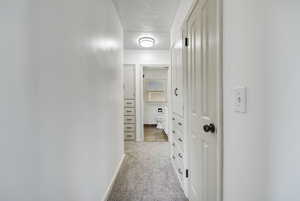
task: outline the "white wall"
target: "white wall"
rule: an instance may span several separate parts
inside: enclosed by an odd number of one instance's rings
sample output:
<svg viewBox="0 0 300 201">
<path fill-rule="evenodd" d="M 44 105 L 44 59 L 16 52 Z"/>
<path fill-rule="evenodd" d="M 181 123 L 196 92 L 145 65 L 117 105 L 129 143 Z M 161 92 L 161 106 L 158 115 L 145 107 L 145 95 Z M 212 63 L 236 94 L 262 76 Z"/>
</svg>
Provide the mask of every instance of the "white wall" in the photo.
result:
<svg viewBox="0 0 300 201">
<path fill-rule="evenodd" d="M 143 103 L 140 101 L 142 100 L 141 96 L 143 95 L 143 90 L 141 86 L 142 82 L 142 65 L 148 64 L 151 65 L 160 65 L 165 64 L 169 65 L 170 63 L 170 54 L 168 50 L 125 50 L 124 53 L 124 64 L 135 64 L 136 66 L 136 101 L 136 121 L 137 125 L 136 129 L 137 137 L 137 141 L 143 141 L 143 127 L 141 127 L 142 123 L 143 113 Z"/>
<path fill-rule="evenodd" d="M 265 128 L 266 121 L 265 104 L 265 89 L 266 85 L 265 64 L 265 2 L 260 0 L 255 0 L 251 1 L 245 0 L 224 0 L 223 17 L 224 26 L 223 30 L 224 50 L 223 54 L 224 90 L 224 201 L 260 201 L 267 200 L 268 158 L 268 143 L 267 134 Z M 246 86 L 248 92 L 247 107 L 247 113 L 243 114 L 235 113 L 233 109 L 233 89 L 240 86 Z"/>
<path fill-rule="evenodd" d="M 300 143 L 299 126 L 300 120 L 299 116 L 300 112 L 300 95 L 299 91 L 300 81 L 300 59 L 299 55 L 300 39 L 300 27 L 299 23 L 300 15 L 300 1 L 292 0 L 283 1 L 275 0 L 274 1 L 268 0 L 267 21 L 266 25 L 267 33 L 266 41 L 267 47 L 265 52 L 267 56 L 267 69 L 266 73 L 267 83 L 266 99 L 267 113 L 267 131 L 270 138 L 269 178 L 270 192 L 270 201 L 295 200 L 300 200 L 299 190 L 300 182 Z"/>
<path fill-rule="evenodd" d="M 254 201 L 268 200 L 272 201 L 291 200 L 300 200 L 298 189 L 300 182 L 300 163 L 299 159 L 300 149 L 299 144 L 300 138 L 298 134 L 299 116 L 300 109 L 299 105 L 300 97 L 297 92 L 300 84 L 299 53 L 300 39 L 299 41 L 300 27 L 298 22 L 300 18 L 300 2 L 292 0 L 284 1 L 273 1 L 269 0 L 261 1 L 254 1 L 226 0 L 224 4 L 224 54 L 225 114 L 225 201 L 245 200 Z M 237 115 L 232 112 L 232 98 L 229 92 L 237 85 L 244 85 L 248 87 L 248 113 L 244 115 Z"/>
<path fill-rule="evenodd" d="M 94 201 L 102 200 L 119 162 L 123 154 L 123 114 L 122 81 L 123 47 L 122 28 L 114 6 L 110 0 L 62 1 L 58 0 L 46 1 L 7 1 L 1 2 L 1 49 L 0 72 L 1 80 L 0 129 L 1 135 L 0 200 L 11 201 Z"/>
<path fill-rule="evenodd" d="M 164 64 L 169 64 L 170 62 L 170 54 L 168 50 L 125 50 L 124 53 L 124 63 L 127 64 L 138 64 L 136 65 L 145 64 L 159 64 L 157 65 Z"/>
<path fill-rule="evenodd" d="M 39 172 L 40 163 L 37 158 L 38 152 L 38 144 L 39 140 L 33 128 L 34 118 L 33 107 L 33 86 L 34 74 L 30 60 L 29 27 L 29 0 L 20 1 L 4 0 L 0 2 L 0 22 L 1 26 L 0 49 L 0 135 L 0 201 L 28 201 L 37 200 Z"/>
</svg>

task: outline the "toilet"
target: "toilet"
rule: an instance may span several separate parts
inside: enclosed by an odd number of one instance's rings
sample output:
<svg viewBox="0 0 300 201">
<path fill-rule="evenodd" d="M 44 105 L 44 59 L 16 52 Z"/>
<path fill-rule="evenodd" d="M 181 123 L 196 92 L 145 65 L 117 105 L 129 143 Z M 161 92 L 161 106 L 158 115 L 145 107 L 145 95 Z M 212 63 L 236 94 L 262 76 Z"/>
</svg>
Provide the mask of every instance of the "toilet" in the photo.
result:
<svg viewBox="0 0 300 201">
<path fill-rule="evenodd" d="M 156 122 L 157 126 L 155 126 L 159 129 L 165 129 L 165 125 L 164 127 L 166 117 L 164 116 L 166 115 L 158 115 L 155 120 L 156 120 Z"/>
</svg>

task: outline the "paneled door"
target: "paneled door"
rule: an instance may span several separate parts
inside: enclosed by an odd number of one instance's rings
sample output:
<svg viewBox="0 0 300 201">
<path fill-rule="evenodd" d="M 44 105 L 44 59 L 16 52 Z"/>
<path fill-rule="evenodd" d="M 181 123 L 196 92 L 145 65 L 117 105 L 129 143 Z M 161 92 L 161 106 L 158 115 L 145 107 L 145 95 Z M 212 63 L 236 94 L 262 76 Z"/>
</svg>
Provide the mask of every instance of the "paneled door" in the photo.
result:
<svg viewBox="0 0 300 201">
<path fill-rule="evenodd" d="M 190 100 L 189 117 L 191 122 L 190 127 L 190 176 L 189 195 L 190 201 L 216 201 L 221 200 L 221 148 L 220 144 L 221 134 L 220 121 L 221 115 L 221 97 L 220 92 L 221 85 L 220 73 L 221 61 L 220 53 L 219 4 L 219 0 L 199 0 L 187 21 L 188 37 L 189 38 L 188 51 L 189 86 L 190 92 L 188 95 Z"/>
<path fill-rule="evenodd" d="M 183 110 L 184 106 L 183 99 L 183 75 L 182 50 L 182 41 L 178 40 L 173 46 L 171 50 L 172 66 L 172 98 L 173 108 L 173 112 L 182 117 L 183 117 Z"/>
</svg>

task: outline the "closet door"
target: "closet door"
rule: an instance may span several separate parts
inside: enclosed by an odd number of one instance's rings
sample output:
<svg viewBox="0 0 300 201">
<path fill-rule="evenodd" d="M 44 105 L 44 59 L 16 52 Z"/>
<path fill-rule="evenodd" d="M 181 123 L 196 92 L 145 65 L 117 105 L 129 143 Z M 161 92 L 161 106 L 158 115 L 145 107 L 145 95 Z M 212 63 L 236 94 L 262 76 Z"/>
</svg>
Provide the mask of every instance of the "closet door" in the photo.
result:
<svg viewBox="0 0 300 201">
<path fill-rule="evenodd" d="M 222 33 L 220 29 L 222 22 L 220 18 L 221 14 L 221 1 L 217 0 L 199 0 L 187 22 L 188 26 L 188 35 L 190 43 L 188 47 L 189 89 L 189 97 L 191 105 L 189 113 L 190 125 L 190 142 L 189 146 L 190 154 L 189 158 L 190 162 L 189 168 L 190 172 L 190 180 L 189 201 L 221 201 L 222 180 L 221 173 L 222 175 L 221 128 L 221 120 L 222 112 L 220 107 L 221 101 L 221 55 L 221 37 Z"/>
<path fill-rule="evenodd" d="M 184 106 L 183 97 L 183 65 L 182 58 L 183 54 L 182 47 L 182 40 L 179 40 L 177 43 L 176 48 L 177 56 L 177 60 L 176 77 L 177 75 L 176 81 L 178 90 L 177 93 L 177 114 L 183 117 L 183 110 Z"/>
<path fill-rule="evenodd" d="M 135 65 L 124 65 L 124 98 L 127 99 L 135 99 Z"/>
<path fill-rule="evenodd" d="M 173 112 L 181 116 L 183 116 L 183 72 L 182 53 L 182 41 L 178 40 L 175 44 L 172 49 L 172 97 L 173 108 Z"/>
<path fill-rule="evenodd" d="M 173 112 L 176 112 L 177 104 L 177 93 L 178 89 L 177 84 L 177 60 L 176 51 L 174 47 L 173 47 L 171 51 L 171 61 L 172 59 L 171 63 L 172 67 L 171 69 L 172 73 L 172 104 Z"/>
</svg>

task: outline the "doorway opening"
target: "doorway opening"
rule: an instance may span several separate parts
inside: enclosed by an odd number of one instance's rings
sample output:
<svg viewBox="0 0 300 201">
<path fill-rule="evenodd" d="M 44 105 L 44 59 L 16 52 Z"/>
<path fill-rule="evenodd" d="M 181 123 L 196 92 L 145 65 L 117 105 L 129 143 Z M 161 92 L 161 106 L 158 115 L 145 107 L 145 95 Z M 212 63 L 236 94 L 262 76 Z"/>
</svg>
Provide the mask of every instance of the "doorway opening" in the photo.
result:
<svg viewBox="0 0 300 201">
<path fill-rule="evenodd" d="M 143 121 L 142 122 L 144 137 L 144 142 L 167 142 L 168 140 L 168 93 L 168 87 L 169 89 L 168 80 L 168 66 L 143 66 L 143 76 L 142 92 L 143 90 L 142 103 L 143 104 L 142 111 L 143 115 L 142 116 Z"/>
</svg>

